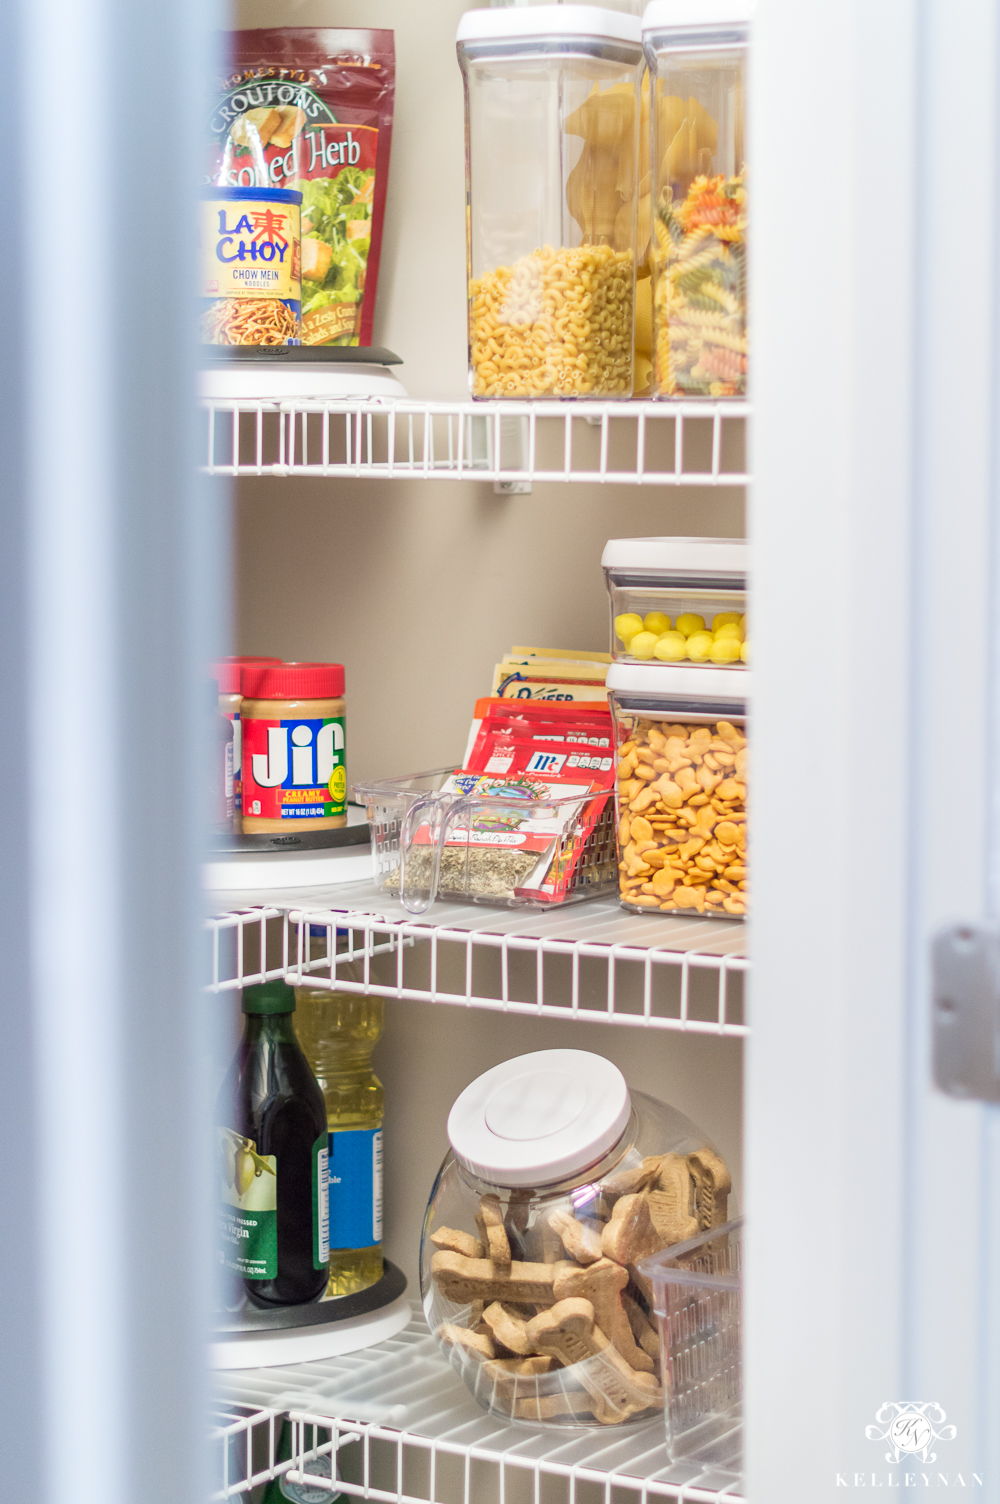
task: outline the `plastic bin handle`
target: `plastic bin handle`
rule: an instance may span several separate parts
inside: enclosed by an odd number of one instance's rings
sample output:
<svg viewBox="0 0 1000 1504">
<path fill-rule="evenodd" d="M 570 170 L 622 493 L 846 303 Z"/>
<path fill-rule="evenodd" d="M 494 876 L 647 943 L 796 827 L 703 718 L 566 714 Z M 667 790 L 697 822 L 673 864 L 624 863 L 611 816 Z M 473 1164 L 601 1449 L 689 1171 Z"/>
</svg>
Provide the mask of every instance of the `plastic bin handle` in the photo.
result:
<svg viewBox="0 0 1000 1504">
<path fill-rule="evenodd" d="M 400 864 L 400 902 L 410 914 L 424 914 L 436 901 L 446 825 L 446 816 L 458 798 L 454 792 L 444 793 L 431 793 L 415 800 L 406 812 L 400 826 L 399 848 Z M 425 898 L 422 884 L 411 886 L 408 876 L 409 857 L 413 848 L 413 838 L 422 823 L 427 823 L 431 839 L 427 849 L 431 857 Z"/>
</svg>

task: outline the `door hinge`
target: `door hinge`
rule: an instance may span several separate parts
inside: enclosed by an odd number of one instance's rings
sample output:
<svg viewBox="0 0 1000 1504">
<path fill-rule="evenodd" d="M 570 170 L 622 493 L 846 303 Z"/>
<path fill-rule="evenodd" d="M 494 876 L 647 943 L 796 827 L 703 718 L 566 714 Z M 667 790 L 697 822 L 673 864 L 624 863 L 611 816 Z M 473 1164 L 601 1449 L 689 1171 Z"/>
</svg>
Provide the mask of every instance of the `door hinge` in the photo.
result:
<svg viewBox="0 0 1000 1504">
<path fill-rule="evenodd" d="M 940 1090 L 955 1097 L 1000 1103 L 1000 925 L 987 920 L 953 925 L 939 932 L 932 942 L 933 1028 L 934 1079 Z"/>
</svg>

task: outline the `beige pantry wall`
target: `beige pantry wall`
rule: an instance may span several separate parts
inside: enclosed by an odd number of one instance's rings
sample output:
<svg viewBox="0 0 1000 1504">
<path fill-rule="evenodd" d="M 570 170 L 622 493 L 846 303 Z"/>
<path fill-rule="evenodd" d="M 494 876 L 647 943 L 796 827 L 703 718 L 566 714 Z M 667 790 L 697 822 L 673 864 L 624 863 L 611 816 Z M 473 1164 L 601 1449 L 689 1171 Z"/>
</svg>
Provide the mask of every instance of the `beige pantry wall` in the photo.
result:
<svg viewBox="0 0 1000 1504">
<path fill-rule="evenodd" d="M 429 769 L 454 761 L 463 750 L 475 698 L 489 692 L 494 662 L 512 644 L 606 649 L 609 627 L 600 556 L 608 537 L 672 533 L 737 537 L 743 533 L 744 499 L 741 490 L 538 484 L 530 496 L 496 496 L 490 484 L 442 481 L 349 481 L 255 478 L 238 481 L 234 495 L 234 634 L 228 651 L 344 661 L 347 672 L 349 776 L 358 779 Z M 402 356 L 401 378 L 415 397 L 466 400 L 463 104 L 453 40 L 462 0 L 240 0 L 234 12 L 238 26 L 313 25 L 387 26 L 396 32 L 397 79 L 394 134 L 374 340 Z M 415 1282 L 419 1223 L 445 1145 L 445 1124 L 450 1103 L 468 1081 L 497 1061 L 535 1048 L 590 1048 L 614 1060 L 636 1088 L 663 1097 L 698 1122 L 724 1153 L 739 1187 L 741 1151 L 742 1049 L 737 1041 L 587 1024 L 571 1024 L 436 1005 L 390 1001 L 375 1065 L 386 1086 L 386 1249 Z"/>
</svg>

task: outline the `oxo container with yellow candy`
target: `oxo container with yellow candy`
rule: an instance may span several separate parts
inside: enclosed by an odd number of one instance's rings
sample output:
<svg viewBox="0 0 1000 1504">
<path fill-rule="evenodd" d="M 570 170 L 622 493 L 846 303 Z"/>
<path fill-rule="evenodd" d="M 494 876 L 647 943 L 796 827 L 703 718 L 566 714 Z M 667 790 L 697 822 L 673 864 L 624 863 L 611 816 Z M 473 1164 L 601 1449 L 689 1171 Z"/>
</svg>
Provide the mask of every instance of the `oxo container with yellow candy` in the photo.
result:
<svg viewBox="0 0 1000 1504">
<path fill-rule="evenodd" d="M 743 540 L 677 537 L 612 539 L 606 544 L 602 559 L 610 601 L 612 653 L 616 662 L 742 667 L 750 662 L 750 636 L 747 609 L 747 545 Z"/>
<path fill-rule="evenodd" d="M 470 389 L 476 398 L 630 397 L 633 387 L 633 328 L 638 187 L 637 158 L 643 56 L 638 18 L 593 6 L 568 4 L 500 7 L 466 12 L 458 27 L 457 50 L 465 84 L 469 313 Z"/>
<path fill-rule="evenodd" d="M 651 0 L 642 18 L 642 33 L 649 70 L 652 181 L 653 393 L 659 397 L 743 397 L 747 389 L 748 347 L 746 239 L 747 227 L 745 136 L 748 41 L 752 0 Z"/>
</svg>

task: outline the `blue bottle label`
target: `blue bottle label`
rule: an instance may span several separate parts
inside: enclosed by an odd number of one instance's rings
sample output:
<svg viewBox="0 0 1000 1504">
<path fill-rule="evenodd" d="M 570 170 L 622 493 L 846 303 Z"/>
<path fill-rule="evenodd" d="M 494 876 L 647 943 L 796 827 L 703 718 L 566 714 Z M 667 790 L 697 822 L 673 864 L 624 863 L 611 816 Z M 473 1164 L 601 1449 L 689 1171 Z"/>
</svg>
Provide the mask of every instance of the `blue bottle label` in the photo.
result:
<svg viewBox="0 0 1000 1504">
<path fill-rule="evenodd" d="M 358 1249 L 370 1247 L 382 1241 L 382 1130 L 332 1130 L 329 1135 L 328 1163 L 329 1185 L 329 1246 L 331 1250 Z"/>
</svg>

